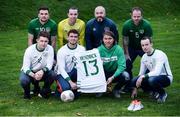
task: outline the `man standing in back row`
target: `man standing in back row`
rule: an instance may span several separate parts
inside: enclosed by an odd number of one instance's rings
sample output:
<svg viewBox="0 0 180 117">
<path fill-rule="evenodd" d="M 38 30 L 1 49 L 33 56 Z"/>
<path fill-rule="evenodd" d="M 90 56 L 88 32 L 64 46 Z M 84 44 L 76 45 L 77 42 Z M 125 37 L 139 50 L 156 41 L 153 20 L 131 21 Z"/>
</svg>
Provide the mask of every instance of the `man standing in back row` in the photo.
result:
<svg viewBox="0 0 180 117">
<path fill-rule="evenodd" d="M 135 60 L 137 56 L 138 56 L 142 57 L 144 53 L 141 47 L 141 46 L 140 42 L 143 37 L 146 36 L 152 37 L 152 29 L 149 22 L 147 20 L 143 19 L 142 10 L 142 9 L 138 7 L 133 7 L 131 11 L 131 19 L 128 20 L 124 23 L 122 31 L 123 41 L 123 46 L 125 54 L 126 60 L 126 69 L 129 74 L 130 74 L 130 78 L 132 79 L 133 75 L 132 73 L 133 63 Z"/>
<path fill-rule="evenodd" d="M 48 32 L 50 35 L 49 39 L 49 43 L 54 49 L 55 50 L 56 45 L 56 41 L 57 27 L 56 22 L 51 19 L 50 20 L 49 12 L 49 8 L 45 6 L 43 6 L 38 9 L 38 18 L 32 19 L 29 24 L 28 27 L 28 46 L 29 46 L 36 43 L 37 35 L 38 37 L 39 32 L 44 31 Z"/>
<path fill-rule="evenodd" d="M 103 33 L 106 31 L 112 31 L 114 33 L 115 37 L 115 38 L 117 41 L 118 42 L 119 37 L 117 28 L 114 22 L 110 19 L 106 17 L 104 16 L 106 16 L 106 12 L 104 7 L 102 6 L 97 6 L 95 9 L 94 14 L 95 16 L 96 17 L 88 21 L 86 27 L 85 32 L 86 48 L 88 50 L 92 50 L 90 49 L 96 48 L 101 45 L 101 44 L 103 37 Z"/>
<path fill-rule="evenodd" d="M 67 16 L 69 17 L 65 19 L 60 22 L 59 21 L 58 28 L 58 36 L 59 44 L 60 48 L 67 43 L 68 43 L 68 32 L 72 29 L 76 29 L 78 31 L 79 35 L 79 39 L 78 41 L 80 45 L 84 46 L 85 44 L 84 37 L 85 29 L 85 25 L 84 21 L 83 21 L 80 19 L 78 19 L 78 8 L 72 7 L 68 10 Z"/>
</svg>

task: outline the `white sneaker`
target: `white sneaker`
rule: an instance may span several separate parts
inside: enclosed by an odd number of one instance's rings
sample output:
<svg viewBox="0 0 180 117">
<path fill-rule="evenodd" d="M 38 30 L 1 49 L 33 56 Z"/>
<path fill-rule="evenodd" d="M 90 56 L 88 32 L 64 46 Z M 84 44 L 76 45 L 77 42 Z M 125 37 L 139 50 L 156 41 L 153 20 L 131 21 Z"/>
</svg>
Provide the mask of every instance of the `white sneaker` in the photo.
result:
<svg viewBox="0 0 180 117">
<path fill-rule="evenodd" d="M 42 96 L 39 92 L 38 97 L 42 98 Z"/>
<path fill-rule="evenodd" d="M 144 109 L 144 107 L 141 102 L 142 101 L 139 101 L 137 100 L 133 109 L 133 111 L 141 110 L 143 107 Z"/>
<path fill-rule="evenodd" d="M 30 91 L 30 95 L 33 95 L 35 93 L 32 91 Z"/>
<path fill-rule="evenodd" d="M 133 100 L 130 105 L 129 105 L 127 109 L 130 111 L 132 111 L 134 109 L 135 105 L 135 104 L 137 100 Z"/>
</svg>

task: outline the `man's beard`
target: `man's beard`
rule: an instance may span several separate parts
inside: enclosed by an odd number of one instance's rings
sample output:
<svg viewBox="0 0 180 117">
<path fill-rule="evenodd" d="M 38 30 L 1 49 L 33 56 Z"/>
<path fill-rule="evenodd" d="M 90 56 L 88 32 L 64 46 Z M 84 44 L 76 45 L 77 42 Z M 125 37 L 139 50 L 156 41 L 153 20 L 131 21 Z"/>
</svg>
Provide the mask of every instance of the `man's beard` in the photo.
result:
<svg viewBox="0 0 180 117">
<path fill-rule="evenodd" d="M 97 21 L 100 22 L 102 22 L 104 18 L 102 17 L 97 17 Z"/>
<path fill-rule="evenodd" d="M 48 19 L 41 19 L 41 22 L 47 22 Z"/>
</svg>

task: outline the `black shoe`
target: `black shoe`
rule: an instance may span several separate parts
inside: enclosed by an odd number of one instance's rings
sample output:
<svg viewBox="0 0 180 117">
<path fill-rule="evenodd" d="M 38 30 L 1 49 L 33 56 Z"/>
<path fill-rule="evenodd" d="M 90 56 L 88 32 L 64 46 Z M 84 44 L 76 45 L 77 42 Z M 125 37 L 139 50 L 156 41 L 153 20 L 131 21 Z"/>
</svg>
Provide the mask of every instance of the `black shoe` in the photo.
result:
<svg viewBox="0 0 180 117">
<path fill-rule="evenodd" d="M 31 99 L 31 98 L 30 94 L 24 94 L 24 99 Z"/>
<path fill-rule="evenodd" d="M 166 101 L 167 97 L 167 93 L 163 93 L 165 94 L 159 95 L 159 98 L 157 100 L 158 103 L 164 103 Z"/>
<path fill-rule="evenodd" d="M 159 97 L 159 93 L 157 92 L 152 91 L 149 93 L 150 97 L 150 98 L 154 99 L 158 99 Z"/>
<path fill-rule="evenodd" d="M 80 97 L 81 93 L 82 92 L 73 91 L 75 99 L 78 99 Z"/>
<path fill-rule="evenodd" d="M 48 99 L 50 97 L 51 93 L 51 89 L 42 89 L 38 95 L 40 98 L 40 96 L 46 99 Z"/>
<path fill-rule="evenodd" d="M 34 95 L 38 95 L 40 92 L 40 87 L 35 88 L 34 86 L 33 93 Z"/>
<path fill-rule="evenodd" d="M 115 98 L 120 98 L 121 97 L 120 92 L 120 90 L 113 90 L 113 94 Z"/>
<path fill-rule="evenodd" d="M 99 98 L 103 96 L 103 93 L 96 93 L 96 97 Z"/>
</svg>

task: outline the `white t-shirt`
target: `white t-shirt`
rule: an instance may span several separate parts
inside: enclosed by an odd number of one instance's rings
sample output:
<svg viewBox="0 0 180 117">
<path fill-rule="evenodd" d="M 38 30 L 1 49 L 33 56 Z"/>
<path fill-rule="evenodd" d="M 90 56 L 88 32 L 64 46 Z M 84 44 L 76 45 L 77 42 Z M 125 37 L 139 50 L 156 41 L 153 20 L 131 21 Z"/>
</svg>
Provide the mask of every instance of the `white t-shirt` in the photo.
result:
<svg viewBox="0 0 180 117">
<path fill-rule="evenodd" d="M 78 44 L 76 48 L 72 49 L 70 49 L 67 45 L 67 44 L 65 45 L 58 50 L 57 55 L 57 74 L 61 74 L 65 79 L 69 77 L 68 73 L 72 71 L 71 70 L 75 67 L 75 53 L 77 52 L 81 53 L 81 52 L 85 51 L 85 48 L 82 46 Z"/>
<path fill-rule="evenodd" d="M 142 56 L 140 70 L 139 75 L 141 75 L 145 74 L 146 70 L 148 69 L 150 72 L 148 74 L 149 77 L 154 76 L 163 75 L 167 75 L 167 76 L 170 80 L 172 83 L 173 77 L 169 64 L 168 59 L 165 53 L 160 50 L 153 50 L 155 51 L 151 54 L 153 55 L 147 55 L 146 53 Z"/>
<path fill-rule="evenodd" d="M 54 51 L 52 47 L 53 46 L 47 45 L 47 47 L 42 51 L 37 50 L 37 44 L 32 44 L 34 45 L 29 46 L 26 50 L 24 55 L 23 62 L 22 70 L 26 73 L 28 72 L 26 71 L 32 70 L 30 71 L 36 72 L 44 68 L 45 67 L 49 70 L 51 70 L 53 65 L 54 55 Z"/>
<path fill-rule="evenodd" d="M 106 92 L 106 86 L 107 86 L 104 72 L 103 67 L 102 61 L 100 57 L 99 51 L 96 49 L 92 49 L 94 50 L 91 50 L 83 52 L 79 53 L 81 52 L 76 53 L 76 56 L 75 54 L 77 65 L 76 64 L 77 72 L 77 86 L 79 87 L 78 92 L 89 93 Z"/>
</svg>

